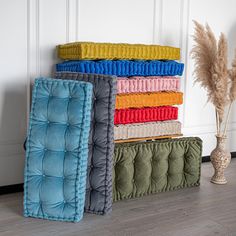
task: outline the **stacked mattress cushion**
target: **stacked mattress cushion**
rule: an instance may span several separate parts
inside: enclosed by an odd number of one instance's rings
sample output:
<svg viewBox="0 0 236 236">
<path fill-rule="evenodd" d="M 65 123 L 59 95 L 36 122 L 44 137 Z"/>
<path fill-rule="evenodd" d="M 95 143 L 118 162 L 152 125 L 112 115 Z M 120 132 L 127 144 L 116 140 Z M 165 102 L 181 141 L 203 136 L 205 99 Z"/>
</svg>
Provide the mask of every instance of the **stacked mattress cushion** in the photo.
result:
<svg viewBox="0 0 236 236">
<path fill-rule="evenodd" d="M 90 126 L 92 94 L 92 84 L 79 81 L 66 81 L 41 78 L 35 80 L 30 118 L 28 137 L 26 147 L 25 177 L 24 194 L 24 215 L 34 217 L 46 219 L 77 222 L 81 220 L 84 211 L 86 179 L 88 152 L 88 142 Z"/>
<path fill-rule="evenodd" d="M 91 73 L 111 75 L 115 75 L 120 77 L 128 76 L 126 77 L 135 76 L 153 76 L 160 75 L 167 76 L 182 75 L 184 65 L 173 61 L 148 61 L 138 60 L 134 61 L 124 60 L 100 60 L 96 61 L 84 60 L 77 60 L 75 61 L 68 61 L 58 64 L 56 68 L 58 72 L 59 71 L 69 71 L 74 72 Z"/>
<path fill-rule="evenodd" d="M 177 121 L 178 115 L 178 107 L 174 107 L 183 103 L 183 95 L 180 91 L 180 77 L 183 73 L 184 65 L 174 60 L 180 59 L 180 49 L 176 48 L 156 45 L 126 44 L 92 43 L 81 42 L 83 43 L 72 43 L 59 46 L 59 56 L 63 59 L 67 59 L 67 61 L 57 64 L 56 71 L 66 71 L 88 73 L 94 73 L 108 75 L 117 75 L 117 92 L 114 118 L 115 122 L 114 133 L 114 140 L 117 142 L 128 141 L 153 139 L 159 137 L 173 137 L 181 134 L 181 124 Z"/>
<path fill-rule="evenodd" d="M 136 44 L 123 44 L 105 43 L 83 42 L 76 42 L 74 43 L 70 43 L 63 45 L 58 45 L 58 56 L 62 59 L 66 60 L 89 59 L 93 60 L 100 59 L 108 59 L 112 60 L 117 59 L 130 59 L 147 60 L 170 59 L 172 60 L 179 59 L 180 55 L 180 50 L 181 49 L 167 46 L 152 45 Z"/>
</svg>

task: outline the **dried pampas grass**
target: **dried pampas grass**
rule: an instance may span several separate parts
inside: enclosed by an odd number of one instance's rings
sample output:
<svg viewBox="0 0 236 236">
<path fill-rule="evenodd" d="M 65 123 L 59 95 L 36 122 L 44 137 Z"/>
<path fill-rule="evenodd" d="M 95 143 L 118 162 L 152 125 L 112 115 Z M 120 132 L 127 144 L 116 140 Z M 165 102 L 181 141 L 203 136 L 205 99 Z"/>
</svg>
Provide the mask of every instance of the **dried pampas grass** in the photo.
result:
<svg viewBox="0 0 236 236">
<path fill-rule="evenodd" d="M 192 57 L 195 61 L 195 68 L 194 72 L 196 76 L 196 82 L 199 82 L 201 86 L 207 90 L 208 96 L 208 101 L 210 101 L 213 103 L 213 99 L 214 84 L 212 78 L 212 67 L 215 63 L 215 59 L 217 54 L 217 44 L 216 40 L 209 27 L 207 26 L 208 30 L 205 30 L 205 29 L 202 25 L 195 21 L 194 20 L 195 26 L 195 33 L 193 37 L 194 40 L 196 44 L 193 48 L 191 52 Z"/>
<path fill-rule="evenodd" d="M 230 83 L 231 81 L 230 92 L 230 100 L 231 104 L 235 99 L 236 101 L 236 49 L 235 51 L 235 55 L 232 63 L 232 67 L 229 71 L 228 74 L 229 72 Z"/>
<path fill-rule="evenodd" d="M 226 135 L 229 118 L 229 116 L 232 106 L 233 103 L 236 99 L 236 49 L 235 51 L 235 55 L 231 65 L 232 65 L 232 67 L 228 72 L 230 82 L 229 97 L 229 101 L 230 103 L 227 114 L 225 126 L 223 134 Z"/>
<path fill-rule="evenodd" d="M 220 38 L 218 44 L 218 51 L 217 56 L 215 60 L 215 71 L 213 71 L 213 78 L 215 85 L 215 89 L 214 96 L 216 109 L 219 115 L 219 119 L 220 123 L 221 124 L 223 120 L 225 107 L 228 103 L 228 79 L 227 58 L 227 42 L 225 36 L 221 32 Z"/>
<path fill-rule="evenodd" d="M 195 32 L 193 37 L 195 44 L 191 52 L 191 56 L 195 61 L 195 68 L 194 73 L 196 77 L 196 82 L 200 83 L 200 86 L 206 89 L 208 97 L 208 101 L 212 103 L 215 107 L 216 113 L 217 135 L 221 135 L 221 128 L 224 117 L 225 109 L 229 101 L 229 79 L 227 65 L 227 41 L 223 33 L 221 33 L 218 43 L 209 25 L 204 26 L 195 21 L 194 20 L 195 28 Z M 236 58 L 235 60 L 235 74 L 236 72 Z M 236 84 L 235 86 L 235 96 L 236 94 Z M 236 83 L 236 77 L 234 78 Z"/>
</svg>

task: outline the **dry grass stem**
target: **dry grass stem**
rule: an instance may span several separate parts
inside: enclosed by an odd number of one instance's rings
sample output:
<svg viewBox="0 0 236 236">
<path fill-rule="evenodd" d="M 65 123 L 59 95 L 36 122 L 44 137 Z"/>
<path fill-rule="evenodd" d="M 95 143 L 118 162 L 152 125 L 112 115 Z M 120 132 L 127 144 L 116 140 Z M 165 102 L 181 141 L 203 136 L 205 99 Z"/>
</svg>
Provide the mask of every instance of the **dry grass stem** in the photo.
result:
<svg viewBox="0 0 236 236">
<path fill-rule="evenodd" d="M 232 62 L 232 67 L 229 71 L 229 76 L 231 84 L 230 89 L 230 102 L 233 102 L 236 98 L 236 49 L 235 51 L 235 56 Z"/>
<path fill-rule="evenodd" d="M 229 89 L 228 84 L 229 84 L 227 64 L 227 41 L 224 35 L 225 34 L 221 34 L 218 43 L 211 29 L 208 25 L 204 26 L 195 21 L 194 20 L 195 28 L 195 32 L 193 37 L 195 44 L 191 52 L 192 57 L 195 61 L 195 68 L 194 73 L 196 77 L 196 82 L 200 83 L 200 86 L 206 89 L 208 97 L 208 101 L 214 104 L 216 110 L 216 114 L 217 134 L 221 134 L 221 128 L 224 117 L 225 109 L 228 103 L 229 99 Z M 235 75 L 236 73 L 236 60 L 235 62 Z M 236 87 L 235 89 L 235 98 L 236 96 Z"/>
<path fill-rule="evenodd" d="M 226 135 L 228 123 L 229 121 L 229 116 L 232 106 L 233 103 L 236 99 L 236 49 L 235 51 L 235 55 L 231 65 L 233 66 L 231 68 L 228 72 L 230 83 L 229 96 L 229 100 L 230 104 L 228 110 L 226 118 L 226 121 L 224 130 L 223 134 Z"/>
</svg>

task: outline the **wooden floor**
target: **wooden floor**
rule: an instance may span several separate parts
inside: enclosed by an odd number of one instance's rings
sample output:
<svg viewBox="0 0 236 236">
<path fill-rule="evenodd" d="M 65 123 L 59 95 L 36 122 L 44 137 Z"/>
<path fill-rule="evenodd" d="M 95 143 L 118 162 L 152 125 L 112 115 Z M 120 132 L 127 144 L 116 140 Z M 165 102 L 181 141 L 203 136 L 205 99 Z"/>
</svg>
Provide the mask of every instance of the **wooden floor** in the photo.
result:
<svg viewBox="0 0 236 236">
<path fill-rule="evenodd" d="M 229 184 L 222 186 L 211 184 L 209 181 L 213 171 L 210 163 L 206 163 L 202 164 L 202 173 L 201 186 L 187 189 L 159 194 L 145 197 L 141 199 L 127 200 L 113 204 L 113 211 L 110 215 L 104 216 L 99 216 L 90 214 L 86 214 L 83 220 L 79 223 L 66 223 L 49 221 L 30 218 L 24 218 L 22 215 L 22 193 L 0 196 L 0 236 L 53 236 L 51 235 L 60 236 L 107 236 L 111 235 L 120 236 L 128 235 L 143 236 L 210 236 L 214 235 L 221 236 L 236 236 L 236 159 L 233 159 L 226 173 Z"/>
</svg>

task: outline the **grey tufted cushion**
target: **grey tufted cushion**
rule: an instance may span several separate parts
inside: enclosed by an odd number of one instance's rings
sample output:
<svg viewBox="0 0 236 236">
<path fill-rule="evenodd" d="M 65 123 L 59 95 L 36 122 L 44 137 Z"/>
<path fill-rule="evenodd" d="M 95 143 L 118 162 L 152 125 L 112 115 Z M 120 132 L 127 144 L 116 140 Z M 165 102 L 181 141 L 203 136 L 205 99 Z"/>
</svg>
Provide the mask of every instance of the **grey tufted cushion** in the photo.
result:
<svg viewBox="0 0 236 236">
<path fill-rule="evenodd" d="M 90 136 L 89 145 L 88 171 L 86 193 L 85 211 L 98 214 L 104 214 L 111 211 L 112 203 L 112 170 L 113 150 L 114 146 L 113 142 L 114 122 L 115 94 L 116 96 L 116 77 L 112 76 L 92 74 L 75 73 L 67 72 L 59 72 L 54 74 L 57 79 L 65 79 L 85 81 L 91 82 L 93 84 L 94 92 L 94 97 L 93 99 Z"/>
</svg>

